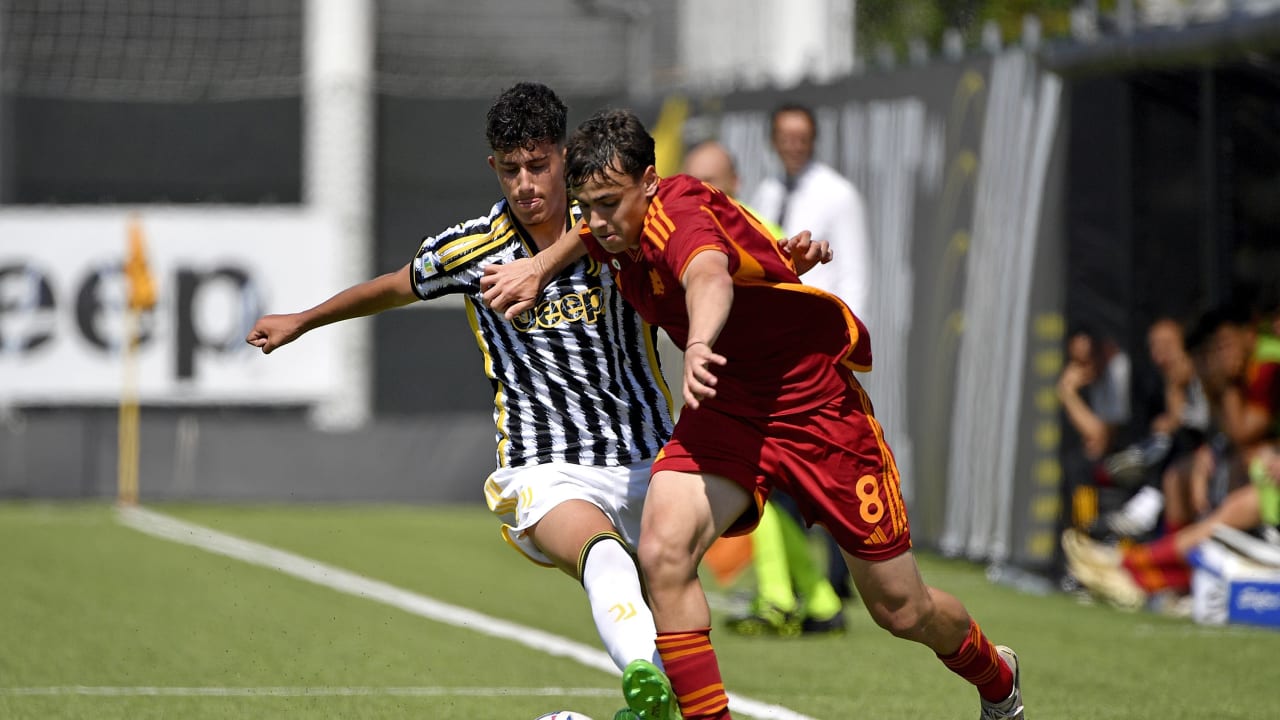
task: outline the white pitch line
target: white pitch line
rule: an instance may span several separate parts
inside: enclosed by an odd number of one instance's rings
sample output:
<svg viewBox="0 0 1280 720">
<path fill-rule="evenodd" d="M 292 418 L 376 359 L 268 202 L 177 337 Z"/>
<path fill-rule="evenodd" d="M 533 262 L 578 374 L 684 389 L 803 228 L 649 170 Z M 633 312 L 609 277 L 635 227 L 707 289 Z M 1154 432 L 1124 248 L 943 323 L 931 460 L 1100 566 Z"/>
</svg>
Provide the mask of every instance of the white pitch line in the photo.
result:
<svg viewBox="0 0 1280 720">
<path fill-rule="evenodd" d="M 1252 637 L 1257 635 L 1258 628 L 1245 625 L 1220 625 L 1182 624 L 1156 625 L 1145 623 L 1138 623 L 1133 628 L 1133 634 L 1139 636 L 1147 636 L 1156 635 L 1185 637 L 1196 636 L 1221 637 Z"/>
<path fill-rule="evenodd" d="M 308 558 L 139 507 L 118 509 L 118 516 L 122 524 L 149 535 L 185 544 L 276 571 L 341 592 L 383 603 L 415 615 L 523 645 L 544 653 L 573 660 L 583 665 L 618 676 L 620 672 L 606 653 L 559 636 L 447 603 Z M 735 713 L 764 720 L 817 720 L 787 708 L 730 693 L 729 698 Z"/>
<path fill-rule="evenodd" d="M 51 686 L 47 687 L 0 687 L 0 695 L 17 696 L 65 696 L 70 695 L 91 696 L 248 697 L 322 697 L 357 696 L 435 697 L 469 696 L 474 697 L 605 697 L 617 695 L 617 690 L 598 688 L 496 688 L 474 687 L 177 687 L 117 686 Z"/>
</svg>

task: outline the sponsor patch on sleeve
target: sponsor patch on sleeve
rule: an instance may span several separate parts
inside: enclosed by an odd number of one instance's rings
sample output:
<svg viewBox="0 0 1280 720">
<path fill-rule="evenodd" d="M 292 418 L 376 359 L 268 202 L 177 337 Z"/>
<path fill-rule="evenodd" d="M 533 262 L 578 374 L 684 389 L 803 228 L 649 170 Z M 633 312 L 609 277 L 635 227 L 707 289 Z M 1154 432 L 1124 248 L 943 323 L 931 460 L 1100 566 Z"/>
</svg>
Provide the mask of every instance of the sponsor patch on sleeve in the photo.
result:
<svg viewBox="0 0 1280 720">
<path fill-rule="evenodd" d="M 433 253 L 423 250 L 415 257 L 413 265 L 415 278 L 420 283 L 431 279 L 441 274 L 441 267 L 438 260 Z"/>
</svg>

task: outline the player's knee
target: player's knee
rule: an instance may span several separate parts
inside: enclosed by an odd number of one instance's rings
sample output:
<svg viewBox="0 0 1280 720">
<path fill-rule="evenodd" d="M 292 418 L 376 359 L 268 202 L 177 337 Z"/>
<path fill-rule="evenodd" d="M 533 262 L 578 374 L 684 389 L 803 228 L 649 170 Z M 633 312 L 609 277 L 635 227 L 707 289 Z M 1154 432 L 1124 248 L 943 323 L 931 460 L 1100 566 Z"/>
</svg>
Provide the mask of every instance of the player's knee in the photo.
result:
<svg viewBox="0 0 1280 720">
<path fill-rule="evenodd" d="M 642 535 L 637 552 L 637 557 L 642 572 L 650 588 L 660 588 L 669 584 L 680 582 L 689 576 L 695 561 L 686 544 L 681 544 L 660 535 L 654 536 Z"/>
<path fill-rule="evenodd" d="M 893 607 L 879 606 L 871 609 L 871 614 L 876 623 L 896 637 L 913 640 L 922 636 L 932 620 L 933 609 L 931 604 L 919 602 L 906 602 Z"/>
</svg>

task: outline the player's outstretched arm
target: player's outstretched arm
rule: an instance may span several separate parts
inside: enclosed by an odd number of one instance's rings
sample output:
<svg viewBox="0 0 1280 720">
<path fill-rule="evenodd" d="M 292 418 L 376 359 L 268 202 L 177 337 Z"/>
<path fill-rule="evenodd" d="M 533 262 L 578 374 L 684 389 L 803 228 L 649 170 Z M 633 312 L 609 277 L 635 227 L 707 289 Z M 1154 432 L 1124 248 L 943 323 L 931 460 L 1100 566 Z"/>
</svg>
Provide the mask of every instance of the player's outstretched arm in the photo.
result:
<svg viewBox="0 0 1280 720">
<path fill-rule="evenodd" d="M 484 268 L 481 280 L 481 288 L 485 303 L 494 310 L 503 313 L 507 321 L 533 307 L 539 294 L 552 278 L 586 253 L 579 236 L 583 224 L 579 222 L 547 248 L 540 251 L 534 257 L 518 259 L 510 263 L 490 265 Z"/>
<path fill-rule="evenodd" d="M 690 260 L 681 278 L 686 294 L 686 306 L 689 322 L 689 330 L 685 346 L 683 396 L 686 405 L 694 409 L 698 408 L 702 400 L 715 397 L 716 376 L 712 368 L 725 365 L 727 361 L 725 357 L 714 352 L 713 347 L 728 317 L 733 300 L 733 282 L 728 270 L 728 258 L 720 252 L 707 251 L 700 253 Z"/>
<path fill-rule="evenodd" d="M 386 274 L 343 290 L 322 303 L 302 312 L 267 315 L 258 320 L 246 338 L 247 342 L 268 354 L 277 348 L 291 342 L 310 330 L 343 320 L 371 315 L 408 304 L 418 299 L 411 286 L 410 266 L 406 265 L 401 270 Z"/>
<path fill-rule="evenodd" d="M 795 267 L 797 275 L 802 275 L 817 265 L 831 262 L 834 256 L 828 241 L 813 240 L 810 232 L 805 230 L 792 237 L 778 240 L 779 247 L 790 256 Z"/>
</svg>

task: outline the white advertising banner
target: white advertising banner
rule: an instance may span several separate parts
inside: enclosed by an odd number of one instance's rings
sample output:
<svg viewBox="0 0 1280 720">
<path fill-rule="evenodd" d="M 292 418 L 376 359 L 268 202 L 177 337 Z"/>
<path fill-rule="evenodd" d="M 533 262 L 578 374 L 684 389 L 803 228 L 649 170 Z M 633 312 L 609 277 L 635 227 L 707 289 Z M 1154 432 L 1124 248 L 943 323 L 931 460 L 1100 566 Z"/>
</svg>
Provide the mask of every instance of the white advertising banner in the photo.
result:
<svg viewBox="0 0 1280 720">
<path fill-rule="evenodd" d="M 8 210 L 0 212 L 0 404 L 111 404 L 119 398 L 123 379 L 122 346 L 126 312 L 123 267 L 130 217 L 139 221 L 158 295 L 157 307 L 142 314 L 138 362 L 138 391 L 142 402 L 162 404 L 255 404 L 310 403 L 326 400 L 339 392 L 337 333 L 314 332 L 268 357 L 243 341 L 259 314 L 295 310 L 314 305 L 337 290 L 337 237 L 321 216 L 301 208 L 225 209 L 150 208 L 135 214 L 120 208 Z"/>
</svg>

